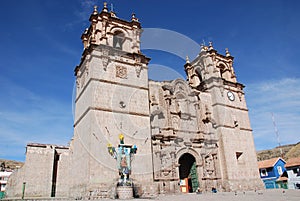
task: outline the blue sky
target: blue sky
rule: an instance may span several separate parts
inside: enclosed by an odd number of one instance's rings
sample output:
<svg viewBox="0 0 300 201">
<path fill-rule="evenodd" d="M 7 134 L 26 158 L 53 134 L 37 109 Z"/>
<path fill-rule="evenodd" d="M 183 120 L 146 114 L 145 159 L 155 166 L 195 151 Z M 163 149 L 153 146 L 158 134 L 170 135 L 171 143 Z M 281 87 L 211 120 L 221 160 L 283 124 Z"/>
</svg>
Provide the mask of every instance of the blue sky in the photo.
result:
<svg viewBox="0 0 300 201">
<path fill-rule="evenodd" d="M 273 112 L 278 129 L 281 144 L 296 143 L 300 141 L 300 73 L 298 60 L 300 43 L 299 37 L 300 33 L 300 2 L 295 0 L 233 1 L 195 1 L 191 0 L 181 1 L 177 0 L 169 1 L 148 0 L 116 1 L 111 0 L 107 2 L 113 4 L 119 18 L 130 20 L 132 11 L 136 14 L 145 29 L 150 28 L 157 28 L 169 30 L 179 33 L 198 43 L 213 41 L 213 45 L 217 51 L 224 54 L 227 47 L 235 59 L 234 67 L 239 81 L 244 84 L 249 112 L 256 148 L 260 150 L 277 146 L 277 141 L 272 121 Z M 79 63 L 83 48 L 80 37 L 85 28 L 89 26 L 88 18 L 92 11 L 95 4 L 102 8 L 103 1 L 81 0 L 26 0 L 22 1 L 1 1 L 0 14 L 0 55 L 1 60 L 0 65 L 0 158 L 24 160 L 25 156 L 25 147 L 28 142 L 50 143 L 67 145 L 73 134 L 72 98 L 74 81 L 73 70 Z M 157 50 L 144 50 L 143 52 L 152 58 L 151 68 L 165 69 L 167 74 L 185 77 L 183 69 L 184 60 L 180 56 Z"/>
</svg>

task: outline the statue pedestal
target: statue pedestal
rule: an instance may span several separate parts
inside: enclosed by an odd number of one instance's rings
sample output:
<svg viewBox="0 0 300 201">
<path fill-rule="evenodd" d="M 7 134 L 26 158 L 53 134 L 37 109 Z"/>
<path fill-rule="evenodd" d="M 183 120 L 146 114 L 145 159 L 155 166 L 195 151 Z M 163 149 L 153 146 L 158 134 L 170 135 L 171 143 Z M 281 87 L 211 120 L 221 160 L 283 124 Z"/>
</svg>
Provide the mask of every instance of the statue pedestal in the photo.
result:
<svg viewBox="0 0 300 201">
<path fill-rule="evenodd" d="M 119 199 L 132 199 L 133 197 L 133 187 L 131 186 L 118 186 L 117 189 L 117 194 Z"/>
</svg>

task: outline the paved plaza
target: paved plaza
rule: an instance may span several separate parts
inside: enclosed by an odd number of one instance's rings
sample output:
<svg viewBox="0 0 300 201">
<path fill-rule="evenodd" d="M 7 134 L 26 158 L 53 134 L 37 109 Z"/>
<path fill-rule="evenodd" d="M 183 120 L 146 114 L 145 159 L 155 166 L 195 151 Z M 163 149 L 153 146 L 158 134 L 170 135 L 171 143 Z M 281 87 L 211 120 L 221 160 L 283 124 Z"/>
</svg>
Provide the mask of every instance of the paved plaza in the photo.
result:
<svg viewBox="0 0 300 201">
<path fill-rule="evenodd" d="M 146 198 L 130 199 L 133 201 L 152 201 L 156 200 L 163 201 L 217 201 L 300 201 L 300 190 L 291 190 L 275 189 L 273 190 L 263 190 L 255 192 L 254 191 L 240 192 L 235 193 L 235 192 L 208 193 L 198 194 L 194 193 L 186 194 L 160 195 L 156 197 Z M 26 196 L 24 200 L 32 201 L 34 200 L 39 201 L 43 200 L 52 201 L 56 200 L 63 201 L 70 201 L 73 199 L 53 198 L 54 199 L 48 198 L 26 198 Z M 3 199 L 6 200 L 22 200 L 19 198 L 12 198 L 10 199 Z M 102 198 L 104 199 L 96 199 L 99 200 L 104 200 L 108 201 L 113 199 Z"/>
<path fill-rule="evenodd" d="M 238 193 L 230 192 L 218 193 L 192 194 L 169 195 L 163 196 L 162 195 L 154 199 L 156 200 L 167 201 L 193 201 L 197 200 L 212 201 L 263 201 L 299 201 L 300 199 L 300 190 L 284 190 L 280 189 L 282 190 L 268 190 L 253 192 L 255 191 L 249 192 L 236 192 Z"/>
</svg>

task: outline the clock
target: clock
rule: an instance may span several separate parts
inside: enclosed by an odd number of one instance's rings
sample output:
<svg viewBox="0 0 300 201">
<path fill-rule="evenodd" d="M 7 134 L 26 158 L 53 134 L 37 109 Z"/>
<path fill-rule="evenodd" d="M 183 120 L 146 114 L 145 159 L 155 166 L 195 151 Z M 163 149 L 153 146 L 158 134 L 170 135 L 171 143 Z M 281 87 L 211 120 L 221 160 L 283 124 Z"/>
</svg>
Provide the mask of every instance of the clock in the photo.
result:
<svg viewBox="0 0 300 201">
<path fill-rule="evenodd" d="M 233 92 L 229 91 L 227 92 L 227 96 L 230 101 L 234 101 L 235 100 L 235 96 L 234 96 Z"/>
</svg>

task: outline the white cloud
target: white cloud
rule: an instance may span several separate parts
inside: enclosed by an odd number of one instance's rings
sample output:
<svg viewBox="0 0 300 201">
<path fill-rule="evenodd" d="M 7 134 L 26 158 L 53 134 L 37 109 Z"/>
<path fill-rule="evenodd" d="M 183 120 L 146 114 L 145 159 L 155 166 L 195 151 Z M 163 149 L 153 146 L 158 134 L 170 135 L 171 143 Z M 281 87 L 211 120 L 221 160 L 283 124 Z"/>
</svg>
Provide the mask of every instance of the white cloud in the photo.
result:
<svg viewBox="0 0 300 201">
<path fill-rule="evenodd" d="M 256 147 L 259 150 L 267 148 L 272 148 L 278 145 L 275 129 L 272 119 L 272 114 L 273 112 L 276 126 L 278 130 L 280 142 L 282 144 L 288 144 L 300 142 L 300 137 L 299 133 L 300 127 L 300 92 L 299 88 L 300 84 L 300 79 L 294 78 L 286 78 L 279 80 L 270 80 L 249 84 L 246 89 L 247 102 L 249 110 L 249 114 L 253 131 Z"/>
<path fill-rule="evenodd" d="M 77 9 L 74 11 L 75 19 L 67 23 L 62 29 L 73 29 L 73 27 L 79 24 L 83 24 L 87 26 L 89 26 L 89 20 L 88 22 L 89 17 L 92 13 L 95 5 L 99 6 L 98 8 L 98 12 L 101 11 L 102 7 L 103 6 L 98 4 L 102 2 L 100 2 L 96 0 L 81 0 L 80 3 L 79 9 Z"/>
<path fill-rule="evenodd" d="M 0 105 L 0 144 L 1 150 L 0 157 L 23 160 L 26 143 L 33 142 L 55 144 L 67 144 L 72 135 L 73 129 L 72 125 L 73 121 L 72 118 L 71 101 L 57 100 L 50 97 L 42 96 L 38 95 L 27 89 L 0 76 L 1 84 L 0 89 L 3 95 Z"/>
<path fill-rule="evenodd" d="M 78 10 L 74 13 L 77 15 L 78 19 L 71 23 L 76 23 L 88 21 L 88 18 L 92 13 L 95 5 L 99 6 L 98 5 L 99 1 L 95 0 L 83 0 L 85 1 L 81 1 L 80 6 L 81 4 L 80 8 L 79 6 L 80 10 Z M 98 11 L 100 11 L 100 8 L 98 8 Z M 101 8 L 102 10 L 102 7 Z"/>
<path fill-rule="evenodd" d="M 149 72 L 148 70 L 149 75 L 149 79 L 157 81 L 167 81 L 174 80 L 180 78 L 184 80 L 184 77 L 179 73 L 172 68 L 170 68 L 170 67 L 158 64 L 151 64 L 147 67 L 149 67 Z"/>
</svg>

